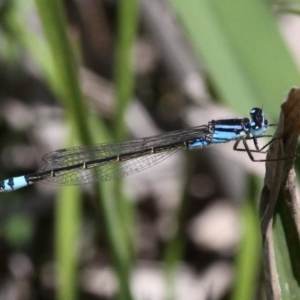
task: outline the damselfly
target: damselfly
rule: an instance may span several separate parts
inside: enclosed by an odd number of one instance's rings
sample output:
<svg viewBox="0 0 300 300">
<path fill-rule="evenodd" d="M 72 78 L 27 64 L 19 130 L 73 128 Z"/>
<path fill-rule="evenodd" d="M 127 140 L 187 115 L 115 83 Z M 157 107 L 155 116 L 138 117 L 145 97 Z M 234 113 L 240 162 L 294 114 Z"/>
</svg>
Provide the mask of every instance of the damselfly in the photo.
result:
<svg viewBox="0 0 300 300">
<path fill-rule="evenodd" d="M 266 146 L 259 148 L 257 138 L 261 137 L 267 130 L 270 125 L 264 115 L 264 112 L 259 108 L 253 108 L 250 112 L 250 118 L 238 118 L 219 120 L 213 120 L 204 125 L 187 129 L 175 131 L 156 136 L 128 141 L 63 149 L 48 153 L 42 159 L 43 161 L 37 173 L 14 177 L 4 180 L 0 182 L 0 191 L 11 191 L 34 183 L 40 181 L 50 184 L 57 185 L 68 185 L 87 184 L 95 182 L 111 180 L 129 175 L 141 171 L 162 161 L 180 149 L 193 149 L 202 148 L 210 145 L 235 141 L 233 149 L 239 151 L 246 151 L 252 161 L 265 161 L 264 159 L 258 160 L 254 159 L 252 152 L 264 153 Z M 247 142 L 251 139 L 254 143 L 255 149 L 250 149 Z M 241 149 L 237 147 L 241 141 L 245 148 Z"/>
</svg>

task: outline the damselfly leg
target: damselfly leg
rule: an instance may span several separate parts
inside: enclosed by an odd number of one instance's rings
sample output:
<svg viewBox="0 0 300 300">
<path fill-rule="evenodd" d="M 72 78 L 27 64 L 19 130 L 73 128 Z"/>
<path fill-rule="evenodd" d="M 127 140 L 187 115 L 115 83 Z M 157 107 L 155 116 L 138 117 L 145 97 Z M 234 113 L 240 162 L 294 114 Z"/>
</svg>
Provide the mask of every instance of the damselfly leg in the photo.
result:
<svg viewBox="0 0 300 300">
<path fill-rule="evenodd" d="M 263 150 L 268 148 L 275 140 L 278 140 L 282 138 L 273 138 L 266 144 L 261 148 L 259 148 L 257 140 L 258 138 L 267 137 L 272 137 L 272 135 L 262 135 L 264 136 L 252 137 L 242 138 L 236 141 L 233 147 L 233 151 L 238 151 L 247 152 L 248 155 L 250 159 L 254 162 L 260 162 L 275 161 L 279 161 L 283 160 L 292 159 L 298 156 L 296 153 L 294 156 L 289 157 L 285 157 L 273 159 L 255 159 L 252 153 L 256 153 L 265 154 L 267 153 L 267 150 Z M 249 146 L 247 141 L 251 140 L 252 139 L 255 147 L 255 149 L 251 149 Z M 241 141 L 243 142 L 244 148 L 238 148 L 238 146 Z"/>
</svg>

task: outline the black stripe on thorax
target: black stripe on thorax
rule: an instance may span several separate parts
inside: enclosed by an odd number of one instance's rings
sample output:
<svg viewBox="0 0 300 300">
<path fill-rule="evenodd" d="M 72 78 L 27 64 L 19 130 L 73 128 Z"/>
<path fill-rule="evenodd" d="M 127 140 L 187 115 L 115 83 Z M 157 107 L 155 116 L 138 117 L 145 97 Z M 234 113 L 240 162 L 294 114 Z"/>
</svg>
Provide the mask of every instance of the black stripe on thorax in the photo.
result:
<svg viewBox="0 0 300 300">
<path fill-rule="evenodd" d="M 210 122 L 210 124 L 214 130 L 222 132 L 229 132 L 227 131 L 235 132 L 248 131 L 249 123 L 250 122 L 248 118 L 239 119 L 235 118 L 236 119 L 228 119 L 213 121 Z"/>
</svg>

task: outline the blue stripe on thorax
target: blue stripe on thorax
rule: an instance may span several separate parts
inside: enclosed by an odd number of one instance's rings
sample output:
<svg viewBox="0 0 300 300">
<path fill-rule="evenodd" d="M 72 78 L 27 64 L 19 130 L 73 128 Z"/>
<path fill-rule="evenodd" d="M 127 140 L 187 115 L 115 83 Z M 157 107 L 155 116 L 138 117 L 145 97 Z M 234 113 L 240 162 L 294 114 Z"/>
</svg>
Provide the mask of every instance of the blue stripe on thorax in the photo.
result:
<svg viewBox="0 0 300 300">
<path fill-rule="evenodd" d="M 250 130 L 246 127 L 249 123 L 249 119 L 245 118 L 243 119 L 229 119 L 216 121 L 212 121 L 207 124 L 210 129 L 206 135 L 206 136 L 198 138 L 193 141 L 188 143 L 188 148 L 201 148 L 207 146 L 211 144 L 220 143 L 225 143 L 234 140 L 236 140 L 246 135 Z"/>
<path fill-rule="evenodd" d="M 239 132 L 231 131 L 225 131 L 215 130 L 211 137 L 211 142 L 214 143 L 224 143 L 241 138 L 241 137 L 246 135 L 246 132 L 244 131 L 237 131 Z"/>
<path fill-rule="evenodd" d="M 211 142 L 214 143 L 223 143 L 238 139 L 239 138 L 246 135 L 245 128 L 241 124 L 237 125 L 237 124 L 232 125 L 226 124 L 215 124 L 214 128 L 214 132 L 212 133 Z"/>
</svg>

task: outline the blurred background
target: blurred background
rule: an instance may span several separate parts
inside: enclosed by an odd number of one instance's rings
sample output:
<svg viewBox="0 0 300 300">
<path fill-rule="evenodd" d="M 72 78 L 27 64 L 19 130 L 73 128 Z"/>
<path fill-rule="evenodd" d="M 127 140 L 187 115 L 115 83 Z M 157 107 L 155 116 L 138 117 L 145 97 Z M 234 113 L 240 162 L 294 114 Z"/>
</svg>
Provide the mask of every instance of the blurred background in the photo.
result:
<svg viewBox="0 0 300 300">
<path fill-rule="evenodd" d="M 213 119 L 240 117 L 248 117 L 253 106 L 263 108 L 269 121 L 277 123 L 281 104 L 291 87 L 299 86 L 300 44 L 299 34 L 300 28 L 299 7 L 296 2 L 191 0 L 130 0 L 126 1 L 104 0 L 27 0 L 1 0 L 0 5 L 0 135 L 0 179 L 37 172 L 43 154 L 61 148 L 139 138 L 204 124 Z M 0 299 L 203 299 L 263 299 L 262 274 L 260 257 L 261 247 L 257 206 L 263 181 L 264 163 L 251 162 L 246 153 L 233 151 L 231 143 L 194 151 L 179 151 L 158 165 L 119 181 L 84 186 L 60 187 L 39 183 L 8 193 L 1 193 L 0 210 Z M 269 141 L 260 139 L 260 146 Z"/>
</svg>

